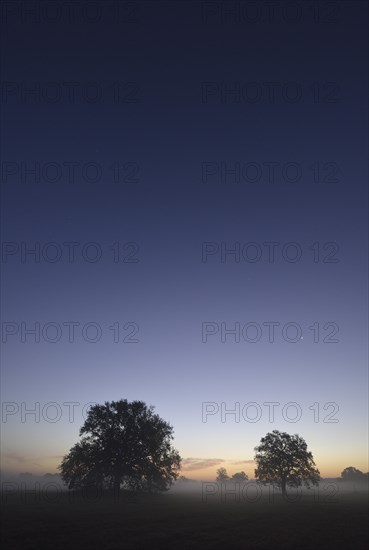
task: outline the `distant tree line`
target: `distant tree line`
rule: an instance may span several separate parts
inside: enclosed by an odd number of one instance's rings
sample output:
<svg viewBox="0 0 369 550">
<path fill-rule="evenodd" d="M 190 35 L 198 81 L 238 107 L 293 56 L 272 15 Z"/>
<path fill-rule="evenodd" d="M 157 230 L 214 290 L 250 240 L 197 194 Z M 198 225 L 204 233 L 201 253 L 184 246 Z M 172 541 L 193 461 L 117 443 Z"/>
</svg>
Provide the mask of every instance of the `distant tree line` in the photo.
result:
<svg viewBox="0 0 369 550">
<path fill-rule="evenodd" d="M 368 482 L 369 478 L 369 473 L 364 473 L 358 469 L 352 466 L 349 466 L 344 469 L 341 473 L 341 478 L 337 478 L 340 480 L 354 482 Z"/>
<path fill-rule="evenodd" d="M 234 481 L 232 482 L 242 483 L 246 482 L 248 480 L 248 476 L 247 475 L 244 471 L 238 472 L 232 475 L 232 477 L 229 477 L 226 469 L 222 467 L 217 470 L 217 474 L 216 481 L 219 482 Z"/>
</svg>

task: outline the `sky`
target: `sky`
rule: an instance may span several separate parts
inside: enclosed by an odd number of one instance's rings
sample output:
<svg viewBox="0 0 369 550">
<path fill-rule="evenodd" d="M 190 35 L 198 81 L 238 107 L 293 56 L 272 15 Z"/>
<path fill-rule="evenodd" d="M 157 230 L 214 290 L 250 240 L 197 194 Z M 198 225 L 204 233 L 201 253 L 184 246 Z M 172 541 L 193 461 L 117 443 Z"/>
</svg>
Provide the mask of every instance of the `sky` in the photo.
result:
<svg viewBox="0 0 369 550">
<path fill-rule="evenodd" d="M 121 399 L 143 400 L 174 427 L 174 444 L 183 459 L 183 474 L 194 479 L 213 479 L 221 465 L 231 473 L 243 470 L 252 478 L 254 449 L 266 433 L 275 429 L 303 436 L 323 477 L 336 476 L 350 464 L 367 472 L 368 426 L 367 186 L 368 114 L 367 3 L 359 1 L 315 2 L 193 2 L 80 2 L 73 5 L 60 2 L 5 2 L 2 7 L 1 109 L 2 275 L 1 327 L 2 473 L 55 473 L 61 459 L 77 441 L 89 404 Z"/>
</svg>

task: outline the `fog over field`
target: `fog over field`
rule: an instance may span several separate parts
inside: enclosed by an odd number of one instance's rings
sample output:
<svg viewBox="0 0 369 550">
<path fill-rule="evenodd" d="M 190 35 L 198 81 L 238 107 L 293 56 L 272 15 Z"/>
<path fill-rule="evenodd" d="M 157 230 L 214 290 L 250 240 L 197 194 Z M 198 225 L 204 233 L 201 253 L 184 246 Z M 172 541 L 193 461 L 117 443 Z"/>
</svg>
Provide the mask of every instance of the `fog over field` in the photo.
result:
<svg viewBox="0 0 369 550">
<path fill-rule="evenodd" d="M 217 501 L 221 502 L 232 501 L 237 501 L 255 502 L 280 494 L 280 488 L 269 484 L 262 484 L 256 479 L 251 479 L 243 483 L 238 483 L 233 481 L 221 482 L 206 480 L 195 480 L 187 478 L 183 480 L 178 480 L 168 489 L 168 493 L 177 495 L 188 494 L 201 497 L 203 501 Z M 30 491 L 39 496 L 44 495 L 47 500 L 47 495 L 55 492 L 68 491 L 68 488 L 59 474 L 46 474 L 39 476 L 29 473 L 17 474 L 1 474 L 2 499 L 10 498 L 13 493 Z M 337 501 L 341 495 L 369 491 L 369 482 L 367 477 L 363 480 L 347 481 L 340 478 L 322 478 L 316 487 L 309 488 L 303 487 L 289 489 L 288 499 L 292 502 L 299 499 L 303 495 L 320 495 L 333 502 Z M 93 494 L 92 485 L 89 493 Z M 101 494 L 96 490 L 96 495 Z"/>
</svg>

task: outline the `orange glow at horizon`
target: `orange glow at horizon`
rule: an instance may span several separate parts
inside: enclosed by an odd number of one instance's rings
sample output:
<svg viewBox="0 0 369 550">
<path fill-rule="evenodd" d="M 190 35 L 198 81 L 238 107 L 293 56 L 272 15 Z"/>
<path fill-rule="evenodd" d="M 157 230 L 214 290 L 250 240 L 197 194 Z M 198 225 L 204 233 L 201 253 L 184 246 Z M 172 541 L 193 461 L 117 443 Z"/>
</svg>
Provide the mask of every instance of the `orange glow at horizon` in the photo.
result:
<svg viewBox="0 0 369 550">
<path fill-rule="evenodd" d="M 196 480 L 213 481 L 216 479 L 218 469 L 222 467 L 226 469 L 227 473 L 230 477 L 237 472 L 244 471 L 250 479 L 254 478 L 255 463 L 250 463 L 235 465 L 233 460 L 231 461 L 225 461 L 216 466 L 212 466 L 207 468 L 195 469 L 190 469 L 182 468 L 180 473 L 186 477 Z M 353 466 L 365 473 L 369 470 L 368 465 L 364 458 L 355 459 L 349 456 L 345 457 L 340 456 L 333 462 L 329 457 L 315 461 L 322 478 L 333 478 L 340 477 L 343 470 L 349 466 Z"/>
</svg>

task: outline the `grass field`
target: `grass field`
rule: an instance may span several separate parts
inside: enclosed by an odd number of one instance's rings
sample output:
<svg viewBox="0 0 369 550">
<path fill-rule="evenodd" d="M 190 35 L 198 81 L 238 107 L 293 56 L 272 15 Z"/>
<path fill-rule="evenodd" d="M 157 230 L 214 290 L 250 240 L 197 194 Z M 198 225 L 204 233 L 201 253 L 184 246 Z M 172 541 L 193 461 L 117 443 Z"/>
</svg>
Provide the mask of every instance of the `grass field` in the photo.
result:
<svg viewBox="0 0 369 550">
<path fill-rule="evenodd" d="M 236 502 L 232 497 L 223 502 L 217 496 L 205 499 L 198 493 L 181 494 L 171 493 L 133 497 L 122 495 L 118 501 L 111 496 L 105 496 L 92 500 L 79 496 L 70 497 L 67 493 L 44 496 L 37 501 L 35 493 L 19 493 L 2 496 L 2 540 L 4 549 L 40 550 L 77 549 L 101 550 L 130 549 L 259 549 L 351 549 L 356 550 L 367 549 L 368 539 L 367 524 L 368 506 L 367 493 L 337 495 L 333 502 L 324 497 L 315 498 L 311 495 L 302 495 L 296 503 L 287 502 L 278 494 L 273 497 Z"/>
</svg>

